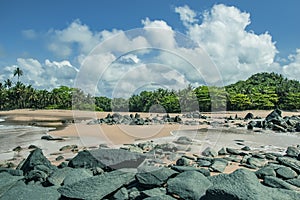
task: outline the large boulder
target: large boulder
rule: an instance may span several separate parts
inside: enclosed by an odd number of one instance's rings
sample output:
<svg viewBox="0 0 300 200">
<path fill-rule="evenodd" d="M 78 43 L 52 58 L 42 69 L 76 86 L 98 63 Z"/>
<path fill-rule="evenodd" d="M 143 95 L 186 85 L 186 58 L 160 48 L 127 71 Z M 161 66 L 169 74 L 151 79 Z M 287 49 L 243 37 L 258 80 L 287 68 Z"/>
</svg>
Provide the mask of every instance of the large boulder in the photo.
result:
<svg viewBox="0 0 300 200">
<path fill-rule="evenodd" d="M 247 113 L 245 117 L 244 118 L 245 120 L 254 119 L 254 115 L 251 113 Z"/>
<path fill-rule="evenodd" d="M 297 177 L 297 173 L 289 167 L 281 166 L 283 167 L 278 168 L 276 171 L 277 176 L 283 179 L 291 179 Z"/>
<path fill-rule="evenodd" d="M 285 120 L 282 118 L 281 114 L 282 112 L 278 109 L 276 109 L 270 113 L 265 119 L 266 123 L 269 124 L 271 123 L 276 125 L 278 125 L 274 127 L 278 128 L 283 127 L 281 128 L 286 129 L 288 126 Z"/>
<path fill-rule="evenodd" d="M 66 168 L 59 169 L 55 171 L 51 174 L 50 175 L 47 179 L 48 183 L 50 183 L 50 185 L 53 185 L 60 186 L 63 182 L 65 178 L 73 169 L 69 167 L 64 167 Z"/>
<path fill-rule="evenodd" d="M 280 179 L 276 177 L 271 176 L 268 176 L 264 177 L 263 185 L 264 184 L 270 187 L 277 188 L 292 190 L 297 190 L 297 187 L 286 182 L 281 179 Z M 300 196 L 300 193 L 299 194 Z"/>
<path fill-rule="evenodd" d="M 25 174 L 34 169 L 35 169 L 36 166 L 43 166 L 49 169 L 50 170 L 56 170 L 57 168 L 51 164 L 51 163 L 43 154 L 42 150 L 38 148 L 36 148 L 36 149 L 32 151 L 23 164 L 20 169 L 25 173 L 23 174 Z"/>
<path fill-rule="evenodd" d="M 58 188 L 58 192 L 64 197 L 78 199 L 83 199 L 96 200 L 101 199 L 110 194 L 116 191 L 125 185 L 129 184 L 130 182 L 134 180 L 135 174 L 132 170 L 128 171 L 124 169 L 125 170 L 117 170 L 88 178 L 86 178 L 80 181 L 67 185 Z"/>
<path fill-rule="evenodd" d="M 98 149 L 96 150 L 87 151 L 87 150 L 79 152 L 69 163 L 68 166 L 74 168 L 91 168 L 95 167 L 106 168 L 114 169 L 129 168 L 136 168 L 145 160 L 146 156 L 140 153 L 136 153 L 121 149 Z"/>
<path fill-rule="evenodd" d="M 8 190 L 13 186 L 20 180 L 24 178 L 23 176 L 14 176 L 6 172 L 1 172 L 0 175 L 0 198 L 1 200 L 1 196 Z"/>
<path fill-rule="evenodd" d="M 283 165 L 287 166 L 291 168 L 299 174 L 300 174 L 300 161 L 293 158 L 287 157 L 278 157 L 277 159 L 279 162 L 280 163 Z"/>
<path fill-rule="evenodd" d="M 300 153 L 300 151 L 297 147 L 291 146 L 289 146 L 286 151 L 286 155 L 288 156 L 297 158 Z"/>
<path fill-rule="evenodd" d="M 75 183 L 86 178 L 92 177 L 93 175 L 92 171 L 88 170 L 89 169 L 78 168 L 76 169 L 74 169 L 70 171 L 69 172 L 66 176 L 63 181 L 63 185 L 66 185 Z"/>
<path fill-rule="evenodd" d="M 137 181 L 142 185 L 147 187 L 160 186 L 167 182 L 168 179 L 175 174 L 177 174 L 177 172 L 171 169 L 164 167 L 149 167 L 144 171 L 137 174 L 136 177 Z"/>
<path fill-rule="evenodd" d="M 57 200 L 62 196 L 58 193 L 57 188 L 53 187 L 43 187 L 35 184 L 31 185 L 32 184 L 27 185 L 23 182 L 17 182 L 16 184 L 3 194 L 1 195 L 0 193 L 0 199 L 3 200 L 13 200 L 11 199 L 18 200 L 28 199 L 33 200 L 42 200 L 40 199 L 47 200 Z"/>
<path fill-rule="evenodd" d="M 212 186 L 211 182 L 202 174 L 196 171 L 187 171 L 178 175 L 174 178 L 169 179 L 167 183 L 167 191 L 169 194 L 176 195 L 180 197 L 180 199 L 188 199 L 199 200 L 200 198 L 204 196 L 207 189 Z"/>
<path fill-rule="evenodd" d="M 245 169 L 239 169 L 230 174 L 222 174 L 215 176 L 208 177 L 213 184 L 213 186 L 208 189 L 205 196 L 200 200 L 209 200 L 230 199 L 237 200 L 241 199 L 246 200 L 255 200 L 259 199 L 268 200 L 296 199 L 300 199 L 300 193 L 293 191 L 284 190 L 272 188 L 267 187 L 261 184 L 253 172 Z"/>
</svg>

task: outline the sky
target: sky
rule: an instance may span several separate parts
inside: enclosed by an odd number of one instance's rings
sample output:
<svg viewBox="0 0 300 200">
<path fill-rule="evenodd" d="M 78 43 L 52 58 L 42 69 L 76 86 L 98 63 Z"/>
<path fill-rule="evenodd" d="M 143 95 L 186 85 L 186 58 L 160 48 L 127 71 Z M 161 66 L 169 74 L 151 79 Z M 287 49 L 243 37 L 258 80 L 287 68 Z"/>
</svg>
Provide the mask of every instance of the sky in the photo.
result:
<svg viewBox="0 0 300 200">
<path fill-rule="evenodd" d="M 296 0 L 285 1 L 281 0 L 272 1 L 264 0 L 192 0 L 188 1 L 170 0 L 158 1 L 118 0 L 86 0 L 55 0 L 49 1 L 29 0 L 25 1 L 17 0 L 0 0 L 0 83 L 8 79 L 17 80 L 12 74 L 13 70 L 18 67 L 22 69 L 24 73 L 20 80 L 25 83 L 40 89 L 50 89 L 63 85 L 80 88 L 91 94 L 113 97 L 126 97 L 143 90 L 160 88 L 171 89 L 178 89 L 183 88 L 190 84 L 195 87 L 202 85 L 217 85 L 221 86 L 233 83 L 239 80 L 243 80 L 255 73 L 262 72 L 274 72 L 282 74 L 287 78 L 300 80 L 300 28 L 299 24 L 300 14 L 300 1 Z"/>
</svg>

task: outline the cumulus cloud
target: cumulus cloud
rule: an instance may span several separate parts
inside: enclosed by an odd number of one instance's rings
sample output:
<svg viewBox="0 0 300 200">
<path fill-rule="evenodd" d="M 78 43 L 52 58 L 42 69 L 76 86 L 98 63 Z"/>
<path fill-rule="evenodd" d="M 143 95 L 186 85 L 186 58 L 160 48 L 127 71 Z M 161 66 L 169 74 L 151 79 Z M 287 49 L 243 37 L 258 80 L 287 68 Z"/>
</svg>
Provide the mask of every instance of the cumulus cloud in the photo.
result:
<svg viewBox="0 0 300 200">
<path fill-rule="evenodd" d="M 69 56 L 72 52 L 74 45 L 72 44 L 76 44 L 79 46 L 78 50 L 81 53 L 87 54 L 90 51 L 100 42 L 101 35 L 98 33 L 93 33 L 87 25 L 83 24 L 82 24 L 80 20 L 74 20 L 67 28 L 60 30 L 50 30 L 48 34 L 52 37 L 52 42 L 48 45 L 48 49 L 56 54 L 60 56 L 65 57 Z"/>
<path fill-rule="evenodd" d="M 183 23 L 186 27 L 187 26 L 196 22 L 198 22 L 198 19 L 196 19 L 196 12 L 190 9 L 189 6 L 186 5 L 181 7 L 176 7 L 174 11 L 180 15 L 180 19 Z"/>
<path fill-rule="evenodd" d="M 213 6 L 212 9 L 203 13 L 202 23 L 187 24 L 185 18 L 181 17 L 181 19 L 186 26 L 188 36 L 195 41 L 199 43 L 199 45 L 205 49 L 217 66 L 222 76 L 225 83 L 231 83 L 237 80 L 246 78 L 252 74 L 262 71 L 268 71 L 273 70 L 271 66 L 274 62 L 274 59 L 277 52 L 275 44 L 272 40 L 272 36 L 267 32 L 259 35 L 254 33 L 253 31 L 247 31 L 246 28 L 251 22 L 249 13 L 243 12 L 236 7 L 220 4 Z M 180 7 L 180 16 L 186 12 L 190 12 L 189 7 Z"/>
<path fill-rule="evenodd" d="M 290 61 L 289 64 L 283 66 L 282 71 L 284 75 L 292 79 L 299 80 L 300 74 L 300 49 L 297 49 L 296 52 L 296 54 L 291 54 L 289 57 Z"/>
<path fill-rule="evenodd" d="M 247 29 L 251 22 L 249 13 L 243 12 L 236 7 L 219 4 L 200 14 L 185 5 L 174 9 L 186 29 L 186 36 L 177 32 L 165 21 L 145 19 L 141 21 L 143 28 L 126 31 L 114 29 L 93 31 L 90 27 L 79 20 L 74 21 L 64 29 L 56 30 L 51 30 L 46 34 L 49 38 L 48 49 L 60 57 L 63 61 L 54 61 L 47 58 L 43 63 L 33 58 L 25 59 L 20 57 L 15 65 L 7 66 L 1 74 L 0 79 L 4 78 L 3 74 L 10 74 L 17 66 L 24 70 L 22 81 L 29 83 L 40 88 L 50 88 L 64 85 L 78 87 L 91 94 L 113 97 L 127 97 L 144 89 L 155 89 L 159 87 L 167 89 L 178 89 L 183 88 L 190 84 L 196 86 L 204 84 L 209 85 L 226 85 L 248 77 L 255 73 L 265 71 L 273 71 L 281 73 L 290 78 L 300 79 L 300 50 L 298 49 L 295 54 L 289 56 L 284 66 L 274 60 L 278 52 L 270 33 L 257 34 Z M 21 33 L 27 38 L 32 38 L 37 33 L 33 30 L 26 30 Z"/>
<path fill-rule="evenodd" d="M 64 85 L 72 87 L 74 83 L 74 80 L 78 71 L 75 67 L 70 64 L 70 62 L 65 60 L 60 62 L 56 61 L 52 61 L 46 59 L 44 63 L 40 63 L 38 60 L 31 58 L 26 59 L 22 58 L 18 58 L 16 65 L 6 66 L 2 71 L 3 75 L 4 73 L 6 78 L 7 77 L 13 78 L 13 71 L 18 67 L 24 71 L 22 78 L 21 76 L 21 81 L 27 84 L 30 84 L 37 88 L 44 89 L 51 89 L 60 85 Z"/>
</svg>

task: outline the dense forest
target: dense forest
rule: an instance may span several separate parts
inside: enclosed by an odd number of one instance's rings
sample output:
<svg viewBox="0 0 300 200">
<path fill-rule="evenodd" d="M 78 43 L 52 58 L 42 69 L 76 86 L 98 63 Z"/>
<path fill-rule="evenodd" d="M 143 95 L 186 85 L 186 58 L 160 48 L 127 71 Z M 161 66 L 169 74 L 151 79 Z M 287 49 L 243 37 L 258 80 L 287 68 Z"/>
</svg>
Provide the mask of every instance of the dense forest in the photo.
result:
<svg viewBox="0 0 300 200">
<path fill-rule="evenodd" d="M 0 86 L 0 110 L 20 109 L 24 108 L 41 109 L 74 109 L 85 110 L 108 111 L 155 112 L 163 112 L 174 113 L 194 111 L 196 110 L 203 111 L 234 110 L 261 109 L 270 109 L 279 108 L 285 110 L 291 110 L 300 109 L 300 83 L 295 80 L 289 80 L 281 75 L 273 73 L 259 73 L 253 75 L 245 81 L 239 81 L 236 83 L 224 87 L 226 88 L 202 86 L 194 88 L 190 85 L 183 89 L 175 91 L 175 90 L 158 89 L 154 91 L 143 91 L 138 94 L 134 94 L 128 99 L 121 98 L 95 97 L 85 93 L 80 89 L 61 86 L 50 91 L 34 89 L 34 86 L 25 84 L 20 81 L 23 72 L 20 68 L 16 68 L 13 74 L 15 78 L 5 80 Z"/>
</svg>

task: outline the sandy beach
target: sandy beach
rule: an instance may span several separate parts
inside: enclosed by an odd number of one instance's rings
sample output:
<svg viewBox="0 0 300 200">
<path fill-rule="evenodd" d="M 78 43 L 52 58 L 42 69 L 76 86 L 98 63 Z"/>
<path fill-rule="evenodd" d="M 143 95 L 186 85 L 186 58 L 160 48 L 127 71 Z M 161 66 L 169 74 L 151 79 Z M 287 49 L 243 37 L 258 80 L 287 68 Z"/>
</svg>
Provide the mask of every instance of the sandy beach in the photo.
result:
<svg viewBox="0 0 300 200">
<path fill-rule="evenodd" d="M 269 133 L 261 134 L 246 132 L 246 128 L 240 129 L 244 134 L 234 133 L 228 129 L 236 123 L 248 123 L 243 120 L 235 120 L 234 123 L 230 123 L 227 128 L 223 128 L 216 131 L 216 129 L 206 129 L 211 127 L 206 124 L 202 125 L 191 125 L 169 124 L 137 126 L 125 125 L 97 125 L 99 124 L 90 125 L 86 124 L 93 119 L 106 117 L 108 113 L 104 112 L 74 111 L 70 110 L 14 110 L 10 111 L 4 111 L 0 112 L 0 117 L 6 121 L 1 124 L 13 124 L 30 125 L 55 128 L 55 130 L 51 130 L 48 134 L 56 138 L 63 138 L 63 141 L 49 141 L 37 139 L 32 144 L 38 146 L 53 163 L 60 163 L 54 160 L 58 155 L 62 155 L 66 158 L 74 157 L 76 152 L 66 151 L 59 151 L 60 148 L 67 145 L 77 145 L 80 150 L 87 148 L 97 148 L 101 143 L 113 148 L 117 148 L 125 144 L 137 143 L 143 141 L 152 140 L 158 143 L 168 143 L 175 140 L 184 133 L 188 133 L 191 138 L 197 142 L 192 147 L 190 154 L 199 153 L 209 146 L 219 150 L 222 146 L 239 147 L 236 143 L 237 139 L 243 141 L 245 145 L 255 146 L 258 150 L 275 150 L 279 151 L 290 145 L 295 145 L 300 143 L 300 137 L 293 135 L 285 135 L 283 140 L 281 135 L 274 136 Z M 247 113 L 251 112 L 255 116 L 265 118 L 271 111 L 252 110 L 252 111 L 231 112 L 209 113 L 201 113 L 209 117 L 206 121 L 224 121 L 225 117 L 233 117 L 237 116 L 243 118 Z M 0 156 L 1 160 L 8 160 L 14 158 L 16 163 L 21 159 L 27 156 L 30 150 L 27 149 L 30 144 L 21 146 L 24 150 L 18 153 L 16 160 L 16 153 L 12 151 L 8 151 L 5 156 Z M 164 114 L 150 113 L 140 113 L 141 117 L 151 117 Z M 300 115 L 297 112 L 283 112 L 282 116 Z M 227 172 L 234 170 L 237 166 L 229 166 Z M 200 133 L 196 130 L 205 130 L 210 130 Z M 171 116 L 175 116 L 179 114 L 171 114 Z M 120 113 L 123 115 L 131 113 Z"/>
</svg>

